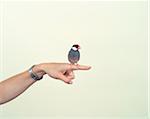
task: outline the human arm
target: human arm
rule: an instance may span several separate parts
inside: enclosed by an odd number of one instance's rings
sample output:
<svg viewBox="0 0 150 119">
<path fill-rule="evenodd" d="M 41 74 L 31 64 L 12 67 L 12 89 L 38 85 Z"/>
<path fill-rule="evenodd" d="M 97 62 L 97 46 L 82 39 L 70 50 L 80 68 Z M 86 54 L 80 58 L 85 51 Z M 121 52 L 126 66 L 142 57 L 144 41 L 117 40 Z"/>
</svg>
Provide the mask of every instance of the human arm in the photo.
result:
<svg viewBox="0 0 150 119">
<path fill-rule="evenodd" d="M 0 104 L 6 103 L 7 102 L 15 98 L 22 93 L 29 87 L 37 81 L 33 79 L 32 79 L 29 72 L 28 73 L 28 69 L 27 71 L 25 71 L 9 78 L 1 82 L 0 83 Z M 36 66 L 32 69 L 34 73 L 35 73 L 40 77 L 45 75 L 46 74 L 55 79 L 58 79 L 63 81 L 68 84 L 71 84 L 73 79 L 74 79 L 74 70 L 87 70 L 91 68 L 89 66 L 73 65 L 66 63 L 41 63 L 43 64 L 34 65 Z"/>
</svg>

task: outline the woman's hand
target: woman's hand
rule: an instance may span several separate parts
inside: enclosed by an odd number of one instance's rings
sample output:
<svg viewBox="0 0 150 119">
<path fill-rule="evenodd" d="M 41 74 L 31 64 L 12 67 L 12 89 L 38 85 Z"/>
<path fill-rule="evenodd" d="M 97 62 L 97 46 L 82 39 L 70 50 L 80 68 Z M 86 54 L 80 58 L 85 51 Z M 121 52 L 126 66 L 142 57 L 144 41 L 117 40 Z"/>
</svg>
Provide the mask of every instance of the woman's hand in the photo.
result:
<svg viewBox="0 0 150 119">
<path fill-rule="evenodd" d="M 76 70 L 89 70 L 91 67 L 90 66 L 76 65 L 71 64 L 67 63 L 42 63 L 44 64 L 40 64 L 39 67 L 43 72 L 43 74 L 48 74 L 50 77 L 64 81 L 66 83 L 71 84 L 73 79 L 75 78 L 74 73 L 73 71 Z"/>
</svg>

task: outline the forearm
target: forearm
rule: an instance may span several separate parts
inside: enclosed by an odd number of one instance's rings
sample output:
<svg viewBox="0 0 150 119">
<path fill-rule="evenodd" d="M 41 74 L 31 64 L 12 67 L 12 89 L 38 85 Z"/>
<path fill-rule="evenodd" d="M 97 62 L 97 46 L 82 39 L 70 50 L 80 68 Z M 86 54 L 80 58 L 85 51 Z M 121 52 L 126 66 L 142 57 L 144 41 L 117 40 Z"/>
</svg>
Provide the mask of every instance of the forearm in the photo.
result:
<svg viewBox="0 0 150 119">
<path fill-rule="evenodd" d="M 1 82 L 0 83 L 0 104 L 2 104 L 9 101 L 13 99 L 22 93 L 29 87 L 34 83 L 37 82 L 33 79 L 32 79 L 28 71 L 24 71 L 26 72 L 23 72 L 7 79 Z M 40 65 L 38 65 L 33 68 L 34 72 L 38 74 L 39 75 L 44 75 L 45 73 L 40 69 Z"/>
<path fill-rule="evenodd" d="M 72 84 L 72 80 L 74 79 L 74 75 L 73 70 L 88 70 L 91 68 L 88 66 L 78 65 L 74 65 L 66 63 L 44 63 L 37 65 L 32 68 L 32 70 L 33 72 L 26 71 L 22 73 L 16 75 L 5 80 L 1 82 L 0 83 L 0 104 L 6 103 L 7 102 L 13 99 L 22 93 L 29 87 L 34 83 L 36 82 L 33 78 L 32 80 L 30 73 L 32 74 L 34 72 L 39 78 L 43 76 L 44 74 L 48 74 L 48 76 L 52 77 L 52 78 L 61 80 L 68 84 Z"/>
</svg>

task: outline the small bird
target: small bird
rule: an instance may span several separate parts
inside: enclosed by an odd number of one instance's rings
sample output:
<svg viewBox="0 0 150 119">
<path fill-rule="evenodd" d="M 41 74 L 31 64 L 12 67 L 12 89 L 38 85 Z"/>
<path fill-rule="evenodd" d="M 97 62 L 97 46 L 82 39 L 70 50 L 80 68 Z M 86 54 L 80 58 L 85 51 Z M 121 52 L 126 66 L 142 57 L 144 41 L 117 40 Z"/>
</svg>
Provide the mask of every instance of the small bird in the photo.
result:
<svg viewBox="0 0 150 119">
<path fill-rule="evenodd" d="M 77 64 L 78 60 L 79 62 L 80 56 L 80 51 L 79 53 L 80 46 L 78 44 L 74 44 L 71 48 L 68 54 L 68 59 L 71 64 Z"/>
</svg>

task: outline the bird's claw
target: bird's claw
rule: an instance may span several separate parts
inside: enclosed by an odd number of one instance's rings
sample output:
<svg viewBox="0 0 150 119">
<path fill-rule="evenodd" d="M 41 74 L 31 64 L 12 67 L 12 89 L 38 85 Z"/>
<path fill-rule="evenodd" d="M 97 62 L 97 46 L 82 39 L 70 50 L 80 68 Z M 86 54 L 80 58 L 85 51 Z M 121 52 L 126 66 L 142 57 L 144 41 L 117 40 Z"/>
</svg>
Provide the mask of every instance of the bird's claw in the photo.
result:
<svg viewBox="0 0 150 119">
<path fill-rule="evenodd" d="M 74 63 L 74 65 L 78 66 L 80 64 Z"/>
</svg>

